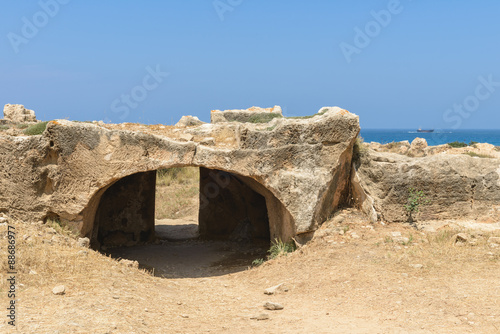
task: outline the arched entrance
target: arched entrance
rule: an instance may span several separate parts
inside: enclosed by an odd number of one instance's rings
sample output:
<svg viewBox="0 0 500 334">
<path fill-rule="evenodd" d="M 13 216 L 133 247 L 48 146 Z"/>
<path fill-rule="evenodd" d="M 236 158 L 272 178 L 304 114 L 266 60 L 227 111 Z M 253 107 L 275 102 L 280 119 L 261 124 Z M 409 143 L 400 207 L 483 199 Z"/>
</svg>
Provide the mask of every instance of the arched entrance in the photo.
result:
<svg viewBox="0 0 500 334">
<path fill-rule="evenodd" d="M 198 217 L 200 237 L 204 239 L 250 239 L 270 240 L 276 238 L 288 241 L 295 233 L 291 216 L 279 200 L 267 189 L 252 178 L 225 171 L 200 167 L 199 190 L 199 210 Z M 155 203 L 156 171 L 145 171 L 124 177 L 101 189 L 93 198 L 84 216 L 87 220 L 84 224 L 91 238 L 92 247 L 98 249 L 102 246 L 128 246 L 155 241 Z"/>
</svg>

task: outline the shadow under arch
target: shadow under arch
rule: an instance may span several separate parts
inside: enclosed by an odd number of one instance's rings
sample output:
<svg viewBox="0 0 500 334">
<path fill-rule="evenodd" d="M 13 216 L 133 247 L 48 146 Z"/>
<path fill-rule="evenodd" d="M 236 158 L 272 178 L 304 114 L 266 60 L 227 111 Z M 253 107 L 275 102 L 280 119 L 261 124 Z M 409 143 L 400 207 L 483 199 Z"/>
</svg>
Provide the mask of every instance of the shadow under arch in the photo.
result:
<svg viewBox="0 0 500 334">
<path fill-rule="evenodd" d="M 112 180 L 93 195 L 83 212 L 82 235 L 90 238 L 92 248 L 97 249 L 104 243 L 113 246 L 132 245 L 155 240 L 155 193 L 157 169 L 177 167 L 200 167 L 200 193 L 199 226 L 201 237 L 222 239 L 250 231 L 253 237 L 271 240 L 277 238 L 288 242 L 296 233 L 294 219 L 281 201 L 270 190 L 253 178 L 229 171 L 194 165 L 173 165 L 146 171 L 141 171 Z"/>
</svg>

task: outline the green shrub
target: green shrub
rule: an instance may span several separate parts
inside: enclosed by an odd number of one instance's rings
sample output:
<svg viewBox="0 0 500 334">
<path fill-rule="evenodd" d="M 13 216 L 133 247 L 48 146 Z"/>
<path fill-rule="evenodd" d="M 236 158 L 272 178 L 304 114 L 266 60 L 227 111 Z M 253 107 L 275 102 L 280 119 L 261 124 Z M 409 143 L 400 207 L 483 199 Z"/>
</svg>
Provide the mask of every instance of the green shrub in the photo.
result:
<svg viewBox="0 0 500 334">
<path fill-rule="evenodd" d="M 368 149 L 364 144 L 364 139 L 360 136 L 358 135 L 354 144 L 353 149 L 353 158 L 352 158 L 354 163 L 359 166 L 360 162 L 361 164 L 361 159 L 368 153 Z"/>
<path fill-rule="evenodd" d="M 474 146 L 479 143 L 475 141 L 470 141 L 468 145 L 469 146 Z"/>
<path fill-rule="evenodd" d="M 7 125 L 0 125 L 0 131 L 4 131 L 9 129 L 10 127 Z"/>
<path fill-rule="evenodd" d="M 252 263 L 252 265 L 257 266 L 259 266 L 263 264 L 264 263 L 264 259 L 262 258 L 258 258 L 260 259 L 255 259 Z"/>
<path fill-rule="evenodd" d="M 469 146 L 465 143 L 463 142 L 453 141 L 455 142 L 451 142 L 447 144 L 453 148 L 459 148 Z"/>
<path fill-rule="evenodd" d="M 419 212 L 420 206 L 422 205 L 426 205 L 430 203 L 430 200 L 427 199 L 423 191 L 414 189 L 415 188 L 409 188 L 409 190 L 407 202 L 404 206 L 407 212 L 409 224 L 413 225 L 414 223 L 414 219 L 413 215 Z"/>
<path fill-rule="evenodd" d="M 45 130 L 48 123 L 46 120 L 45 122 L 41 122 L 28 127 L 23 132 L 24 134 L 29 135 L 38 135 L 42 134 Z"/>
<path fill-rule="evenodd" d="M 291 242 L 286 243 L 282 241 L 280 240 L 282 239 L 275 239 L 272 243 L 271 247 L 268 251 L 269 255 L 268 254 L 268 259 L 273 259 L 278 257 L 282 255 L 287 255 L 285 254 L 290 253 L 296 250 L 296 249 L 295 245 L 293 241 Z"/>
</svg>

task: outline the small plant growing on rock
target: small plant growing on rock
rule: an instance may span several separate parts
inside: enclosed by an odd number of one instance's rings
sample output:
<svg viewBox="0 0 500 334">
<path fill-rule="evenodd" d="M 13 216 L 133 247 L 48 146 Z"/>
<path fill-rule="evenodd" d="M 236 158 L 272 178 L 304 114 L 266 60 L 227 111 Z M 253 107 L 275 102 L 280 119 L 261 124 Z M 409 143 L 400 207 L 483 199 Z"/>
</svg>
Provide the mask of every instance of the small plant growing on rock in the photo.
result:
<svg viewBox="0 0 500 334">
<path fill-rule="evenodd" d="M 255 259 L 252 263 L 253 266 L 259 266 L 263 264 L 264 263 L 264 259 L 262 258 L 258 258 L 260 259 Z"/>
<path fill-rule="evenodd" d="M 267 260 L 270 260 L 292 252 L 296 250 L 296 247 L 294 242 L 292 241 L 288 242 L 284 242 L 280 239 L 274 239 L 276 240 L 272 241 L 270 249 L 267 252 L 270 254 L 267 256 Z M 253 261 L 251 265 L 258 266 L 265 262 L 265 260 L 261 258 L 260 258 Z"/>
<path fill-rule="evenodd" d="M 268 259 L 273 259 L 278 257 L 282 255 L 287 255 L 285 254 L 290 253 L 296 250 L 295 244 L 292 242 L 284 243 L 286 242 L 281 241 L 281 239 L 275 239 L 272 243 L 271 247 L 268 251 L 269 255 L 268 254 Z"/>
<path fill-rule="evenodd" d="M 25 135 L 41 135 L 45 130 L 48 122 L 42 122 L 35 124 L 27 128 L 23 131 Z"/>
<path fill-rule="evenodd" d="M 429 201 L 422 190 L 417 190 L 414 188 L 409 188 L 409 193 L 407 202 L 404 206 L 407 212 L 408 220 L 409 225 L 415 225 L 414 220 L 414 214 L 418 213 L 421 205 L 426 205 L 430 203 L 430 199 Z"/>
<path fill-rule="evenodd" d="M 25 129 L 29 127 L 29 126 L 28 124 L 21 123 L 19 124 L 18 124 L 15 126 L 19 129 Z"/>
<path fill-rule="evenodd" d="M 364 144 L 364 139 L 360 136 L 358 136 L 354 144 L 353 149 L 353 155 L 352 159 L 355 164 L 356 168 L 361 164 L 361 158 L 368 154 L 368 149 Z"/>
<path fill-rule="evenodd" d="M 4 131 L 9 129 L 9 126 L 7 125 L 0 125 L 0 131 Z"/>
<path fill-rule="evenodd" d="M 479 154 L 474 152 L 465 152 L 462 154 L 467 155 L 472 157 L 487 158 L 495 158 L 492 156 L 483 154 Z"/>
<path fill-rule="evenodd" d="M 453 141 L 455 142 L 451 142 L 447 144 L 453 148 L 458 148 L 465 147 L 469 146 L 465 143 L 463 142 Z"/>
</svg>

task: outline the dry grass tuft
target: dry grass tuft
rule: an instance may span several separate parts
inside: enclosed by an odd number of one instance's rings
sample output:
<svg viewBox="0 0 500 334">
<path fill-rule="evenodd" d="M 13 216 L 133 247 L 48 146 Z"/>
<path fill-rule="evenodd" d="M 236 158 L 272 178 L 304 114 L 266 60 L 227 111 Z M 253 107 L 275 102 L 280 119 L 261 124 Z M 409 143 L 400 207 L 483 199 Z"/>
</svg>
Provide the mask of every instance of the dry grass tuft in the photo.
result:
<svg viewBox="0 0 500 334">
<path fill-rule="evenodd" d="M 67 231 L 61 228 L 55 223 L 43 225 L 39 223 L 32 224 L 17 222 L 12 222 L 10 225 L 15 227 L 16 235 L 16 266 L 18 282 L 23 283 L 19 290 L 46 288 L 51 290 L 57 284 L 76 287 L 80 289 L 89 288 L 96 284 L 96 281 L 107 275 L 113 275 L 112 271 L 117 265 L 116 261 L 90 249 L 79 247 L 75 238 L 68 236 Z M 7 259 L 6 245 L 7 226 L 0 226 L 1 239 L 0 258 Z M 0 270 L 5 273 L 8 269 L 6 261 L 0 261 Z M 0 286 L 3 292 L 7 287 L 7 281 L 2 279 Z M 57 231 L 55 234 L 51 227 Z"/>
</svg>

